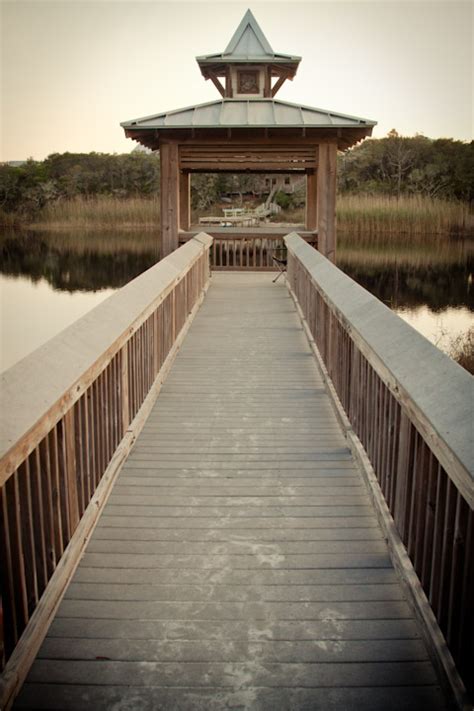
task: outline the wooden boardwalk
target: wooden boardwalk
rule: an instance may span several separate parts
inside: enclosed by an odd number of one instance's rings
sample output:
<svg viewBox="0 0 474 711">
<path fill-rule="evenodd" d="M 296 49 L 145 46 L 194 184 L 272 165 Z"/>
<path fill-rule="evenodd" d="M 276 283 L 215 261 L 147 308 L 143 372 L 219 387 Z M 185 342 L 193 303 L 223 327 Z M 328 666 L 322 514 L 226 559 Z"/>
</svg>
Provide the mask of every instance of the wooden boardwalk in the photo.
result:
<svg viewBox="0 0 474 711">
<path fill-rule="evenodd" d="M 430 710 L 445 709 L 442 693 L 416 621 L 394 570 L 364 482 L 353 462 L 284 283 L 271 284 L 272 274 L 241 273 L 217 274 L 153 410 L 118 479 L 98 525 L 17 702 L 17 708 L 118 710 L 212 709 Z"/>
</svg>

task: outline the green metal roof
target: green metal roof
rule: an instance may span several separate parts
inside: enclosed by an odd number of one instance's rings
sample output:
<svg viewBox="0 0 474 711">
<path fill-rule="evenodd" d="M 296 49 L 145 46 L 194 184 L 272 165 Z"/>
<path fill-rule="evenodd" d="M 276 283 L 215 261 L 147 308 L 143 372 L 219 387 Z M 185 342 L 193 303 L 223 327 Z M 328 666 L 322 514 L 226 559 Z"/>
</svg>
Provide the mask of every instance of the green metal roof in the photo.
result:
<svg viewBox="0 0 474 711">
<path fill-rule="evenodd" d="M 199 64 L 230 63 L 268 62 L 275 63 L 299 63 L 301 57 L 283 54 L 275 53 L 256 20 L 251 11 L 247 10 L 225 50 L 221 53 L 195 57 Z"/>
<path fill-rule="evenodd" d="M 373 127 L 377 122 L 368 119 L 337 113 L 332 111 L 295 104 L 274 99 L 224 99 L 123 122 L 120 125 L 125 129 L 157 129 L 161 130 L 203 128 L 254 128 L 258 127 L 279 128 L 299 127 L 304 128 L 344 128 Z"/>
</svg>

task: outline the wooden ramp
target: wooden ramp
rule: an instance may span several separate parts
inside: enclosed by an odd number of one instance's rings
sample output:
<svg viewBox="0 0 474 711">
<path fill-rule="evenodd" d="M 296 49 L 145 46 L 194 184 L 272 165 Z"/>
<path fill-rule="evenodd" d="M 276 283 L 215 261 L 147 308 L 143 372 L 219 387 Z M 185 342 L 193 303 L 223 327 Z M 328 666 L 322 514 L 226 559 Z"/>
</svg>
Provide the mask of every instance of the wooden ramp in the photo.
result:
<svg viewBox="0 0 474 711">
<path fill-rule="evenodd" d="M 443 696 L 416 621 L 391 562 L 369 495 L 353 462 L 285 284 L 271 284 L 272 274 L 241 273 L 217 274 L 146 425 L 123 470 L 17 702 L 17 708 L 137 710 L 213 709 L 432 710 L 444 708 Z"/>
</svg>

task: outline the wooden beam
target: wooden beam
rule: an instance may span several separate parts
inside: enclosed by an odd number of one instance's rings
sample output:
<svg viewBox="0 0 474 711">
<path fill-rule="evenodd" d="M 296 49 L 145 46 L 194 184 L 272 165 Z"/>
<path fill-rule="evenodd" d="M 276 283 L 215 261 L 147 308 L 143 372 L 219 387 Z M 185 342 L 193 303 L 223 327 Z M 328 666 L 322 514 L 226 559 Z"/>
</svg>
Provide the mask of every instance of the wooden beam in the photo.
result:
<svg viewBox="0 0 474 711">
<path fill-rule="evenodd" d="M 335 262 L 336 256 L 336 217 L 335 213 L 336 193 L 336 173 L 337 143 L 321 143 L 319 146 L 319 155 L 317 177 L 317 210 L 318 232 L 318 248 L 321 253 L 333 262 Z"/>
<path fill-rule="evenodd" d="M 230 66 L 226 68 L 225 83 L 225 97 L 228 98 L 232 98 L 232 79 L 230 70 Z"/>
<path fill-rule="evenodd" d="M 160 151 L 161 171 L 160 182 L 161 192 L 160 196 L 161 204 L 161 260 L 173 251 L 178 248 L 179 216 L 179 180 L 178 157 L 178 146 L 176 142 L 160 143 Z"/>
<path fill-rule="evenodd" d="M 215 73 L 209 70 L 208 75 L 208 76 L 211 80 L 218 90 L 222 97 L 225 97 L 226 93 L 224 86 L 223 86 Z"/>
<path fill-rule="evenodd" d="M 287 75 L 285 74 L 280 76 L 280 77 L 274 86 L 271 93 L 271 95 L 273 98 L 286 80 L 287 79 Z"/>
<path fill-rule="evenodd" d="M 303 162 L 296 167 L 295 163 L 287 162 L 283 161 L 279 162 L 251 161 L 244 162 L 240 161 L 230 161 L 220 162 L 203 160 L 202 162 L 186 162 L 186 170 L 190 172 L 216 173 L 225 172 L 242 172 L 293 173 L 304 173 L 308 167 Z"/>
<path fill-rule="evenodd" d="M 307 230 L 313 230 L 317 229 L 317 209 L 318 179 L 317 170 L 308 173 L 306 179 L 306 195 L 305 218 L 305 226 Z M 317 148 L 315 152 L 317 153 Z"/>
<path fill-rule="evenodd" d="M 179 180 L 179 226 L 181 230 L 188 230 L 190 226 L 191 214 L 191 194 L 190 190 L 191 184 L 190 172 L 180 171 Z"/>
<path fill-rule="evenodd" d="M 264 93 L 264 97 L 267 98 L 271 98 L 272 96 L 271 79 L 271 67 L 266 65 L 265 70 L 265 76 Z"/>
</svg>

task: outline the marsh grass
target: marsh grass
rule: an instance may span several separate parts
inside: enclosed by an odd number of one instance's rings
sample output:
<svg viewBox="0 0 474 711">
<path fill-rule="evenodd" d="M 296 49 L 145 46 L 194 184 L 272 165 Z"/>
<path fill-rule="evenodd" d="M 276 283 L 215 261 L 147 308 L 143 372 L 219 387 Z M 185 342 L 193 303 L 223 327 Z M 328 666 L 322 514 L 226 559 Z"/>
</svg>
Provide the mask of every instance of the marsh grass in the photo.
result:
<svg viewBox="0 0 474 711">
<path fill-rule="evenodd" d="M 462 334 L 452 340 L 450 344 L 449 355 L 460 365 L 473 375 L 474 373 L 474 327 L 472 327 L 464 334 Z"/>
<path fill-rule="evenodd" d="M 464 235 L 470 231 L 474 234 L 474 221 L 467 204 L 430 198 L 419 195 L 396 198 L 387 196 L 353 195 L 343 195 L 338 197 L 336 210 L 338 232 L 343 238 L 348 237 L 368 238 L 396 234 L 398 238 L 403 235 L 408 241 L 415 237 L 431 237 L 435 235 Z"/>
<path fill-rule="evenodd" d="M 470 214 L 468 204 L 418 196 L 403 196 L 399 198 L 367 195 L 340 195 L 337 200 L 337 229 L 342 242 L 384 240 L 389 236 L 396 235 L 397 241 L 432 240 L 433 236 L 459 235 L 464 236 L 474 236 L 474 215 Z M 89 199 L 79 198 L 58 201 L 45 207 L 34 224 L 28 226 L 33 229 L 52 230 L 77 229 L 99 231 L 103 230 L 158 229 L 160 222 L 160 207 L 158 198 L 134 198 L 122 199 L 103 196 Z M 291 225 L 304 223 L 304 208 L 283 211 L 272 218 L 272 222 Z M 193 222 L 197 223 L 200 216 L 222 214 L 222 204 L 218 203 L 193 214 Z"/>
<path fill-rule="evenodd" d="M 101 230 L 158 229 L 160 221 L 160 213 L 159 200 L 155 198 L 135 198 L 121 199 L 110 197 L 103 196 L 89 199 L 79 198 L 58 201 L 45 207 L 37 221 L 28 228 L 37 229 L 60 230 L 64 229 Z"/>
<path fill-rule="evenodd" d="M 411 242 L 415 239 L 419 241 L 449 235 L 474 236 L 474 215 L 469 213 L 469 206 L 463 203 L 430 198 L 420 195 L 395 197 L 366 195 L 338 195 L 336 204 L 337 230 L 342 242 L 385 240 L 390 236 L 396 235 L 398 242 L 402 241 Z M 273 217 L 272 222 L 292 224 L 303 224 L 305 219 L 305 211 L 302 207 L 283 211 Z"/>
</svg>

